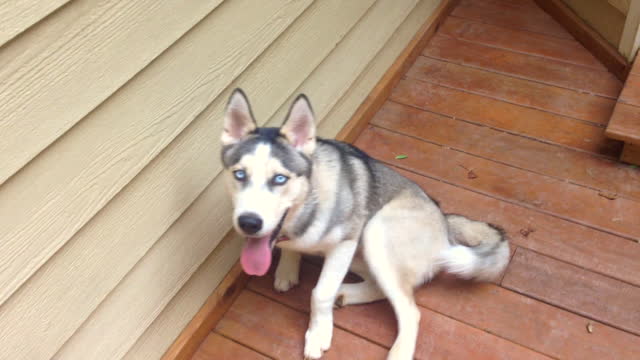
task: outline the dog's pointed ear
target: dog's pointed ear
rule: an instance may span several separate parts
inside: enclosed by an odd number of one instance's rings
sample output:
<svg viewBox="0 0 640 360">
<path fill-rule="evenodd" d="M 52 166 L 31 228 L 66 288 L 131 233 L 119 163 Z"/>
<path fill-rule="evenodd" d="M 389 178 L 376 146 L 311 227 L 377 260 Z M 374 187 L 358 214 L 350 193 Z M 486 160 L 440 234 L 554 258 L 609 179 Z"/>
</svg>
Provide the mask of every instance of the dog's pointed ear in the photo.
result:
<svg viewBox="0 0 640 360">
<path fill-rule="evenodd" d="M 309 155 L 315 150 L 316 142 L 316 132 L 315 117 L 308 98 L 304 94 L 300 94 L 294 101 L 291 107 L 283 125 L 280 130 L 281 134 L 287 139 L 292 146 L 306 154 Z"/>
<path fill-rule="evenodd" d="M 235 89 L 230 97 L 225 110 L 223 129 L 221 139 L 222 145 L 231 145 L 240 141 L 257 128 L 247 97 L 241 89 Z"/>
</svg>

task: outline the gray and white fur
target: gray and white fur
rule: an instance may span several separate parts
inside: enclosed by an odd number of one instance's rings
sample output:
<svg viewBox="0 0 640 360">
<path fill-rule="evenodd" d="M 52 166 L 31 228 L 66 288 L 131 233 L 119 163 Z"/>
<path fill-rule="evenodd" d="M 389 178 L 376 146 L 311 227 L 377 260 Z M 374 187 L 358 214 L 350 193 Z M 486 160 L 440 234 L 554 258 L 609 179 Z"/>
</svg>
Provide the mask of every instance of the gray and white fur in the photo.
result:
<svg viewBox="0 0 640 360">
<path fill-rule="evenodd" d="M 398 334 L 387 359 L 413 359 L 421 314 L 413 298 L 414 288 L 429 280 L 442 269 L 467 279 L 490 280 L 499 276 L 509 262 L 509 246 L 500 230 L 486 223 L 471 220 L 459 215 L 444 215 L 438 205 L 419 186 L 353 146 L 342 142 L 317 138 L 313 112 L 307 98 L 302 94 L 295 100 L 281 128 L 258 128 L 246 97 L 238 88 L 230 97 L 224 120 L 222 159 L 228 178 L 228 189 L 234 203 L 233 222 L 236 230 L 247 238 L 241 261 L 246 272 L 255 275 L 264 275 L 270 266 L 272 249 L 275 245 L 283 249 L 275 274 L 275 289 L 286 291 L 298 283 L 301 254 L 321 254 L 326 258 L 317 284 L 312 292 L 310 322 L 305 337 L 304 358 L 317 360 L 330 347 L 333 333 L 333 306 L 366 303 L 387 298 L 392 305 L 398 321 Z M 354 284 L 341 284 L 349 269 L 365 280 Z"/>
</svg>

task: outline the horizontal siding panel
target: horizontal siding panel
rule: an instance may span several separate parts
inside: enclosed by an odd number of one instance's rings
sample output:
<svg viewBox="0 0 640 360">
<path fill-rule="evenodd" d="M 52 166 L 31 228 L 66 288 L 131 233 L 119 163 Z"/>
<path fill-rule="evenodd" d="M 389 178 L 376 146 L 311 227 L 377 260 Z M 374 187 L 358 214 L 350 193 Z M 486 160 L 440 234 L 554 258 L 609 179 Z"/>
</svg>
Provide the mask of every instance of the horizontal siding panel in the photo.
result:
<svg viewBox="0 0 640 360">
<path fill-rule="evenodd" d="M 216 135 L 208 128 L 197 128 L 190 126 L 157 157 L 62 248 L 31 277 L 0 309 L 0 344 L 12 344 L 18 348 L 29 349 L 40 348 L 39 352 L 45 353 L 47 358 L 66 341 L 153 244 L 193 201 L 211 181 L 212 158 L 218 158 L 211 151 L 210 141 Z"/>
<path fill-rule="evenodd" d="M 70 1 L 71 0 L 49 0 L 45 1 L 37 0 L 5 0 L 0 2 L 0 30 L 0 46 L 24 31 L 54 11 Z"/>
<path fill-rule="evenodd" d="M 304 93 L 309 96 L 316 116 L 321 119 L 325 116 L 352 84 L 357 77 L 416 5 L 417 0 L 405 0 L 401 2 L 396 0 L 379 0 L 359 23 L 305 81 L 280 108 L 268 122 L 269 126 L 279 126 L 289 110 L 290 102 L 300 93 Z"/>
<path fill-rule="evenodd" d="M 228 88 L 232 88 L 239 83 L 256 95 L 256 99 L 271 99 L 273 90 L 279 91 L 282 100 L 302 81 L 315 65 L 307 57 L 322 59 L 332 47 L 362 15 L 371 3 L 362 1 L 345 4 L 338 0 L 316 2 L 238 79 Z M 165 299 L 167 295 L 160 293 L 155 301 L 150 298 L 148 291 L 126 293 L 132 289 L 144 289 L 149 280 L 142 276 L 139 284 L 132 288 L 123 282 L 107 300 L 115 298 L 110 305 L 102 304 L 88 321 L 89 325 L 83 326 L 64 348 L 72 349 L 88 346 L 85 342 L 90 342 L 92 348 L 99 348 L 101 343 L 109 341 L 112 346 L 119 340 L 124 342 L 137 337 L 155 317 L 154 310 L 160 303 L 168 301 L 172 295 Z M 228 96 L 225 92 L 178 138 L 185 146 L 179 149 L 171 149 L 169 153 L 186 154 L 162 161 L 169 167 L 176 163 L 189 162 L 189 158 L 203 159 L 191 169 L 212 177 L 221 170 L 221 165 L 217 159 L 218 139 L 221 130 L 221 121 L 213 121 L 216 116 L 219 120 Z M 128 297 L 143 296 L 146 305 L 137 309 L 137 317 L 123 317 L 124 323 L 117 326 L 119 330 L 118 335 L 105 340 L 101 331 L 93 332 L 105 326 L 114 326 L 114 320 L 110 313 L 119 311 L 120 302 L 133 303 L 136 299 L 121 300 L 122 296 Z M 167 199 L 163 191 L 157 191 L 142 198 L 131 198 L 128 205 L 136 209 L 142 207 L 150 209 L 138 211 L 148 217 L 153 215 L 155 208 L 172 207 L 171 199 Z M 102 264 L 105 260 L 85 264 L 82 268 L 90 268 L 93 273 L 105 268 L 117 269 L 110 272 L 120 272 L 124 264 L 131 264 L 131 260 L 122 260 L 130 257 L 123 242 L 120 256 L 112 259 L 116 264 Z M 145 174 L 145 182 L 140 184 L 156 189 L 166 182 L 174 182 L 179 179 L 166 178 L 161 171 L 154 176 Z M 213 238 L 229 229 L 230 223 L 218 226 L 210 225 L 208 237 Z M 309 41 L 310 36 L 305 36 L 304 29 L 320 30 L 320 38 L 315 41 Z M 182 245 L 186 249 L 199 245 L 194 237 L 186 237 Z M 200 264 L 205 258 L 198 258 L 197 254 L 207 255 L 212 249 L 206 251 L 192 251 L 194 264 Z M 264 84 L 274 84 L 273 77 L 283 79 L 276 88 L 264 88 Z M 122 222 L 110 221 L 101 227 L 123 227 Z M 218 201 L 216 205 L 227 213 L 231 204 Z M 281 103 L 271 102 L 268 112 L 273 113 Z M 105 345 L 104 353 L 112 353 L 118 350 Z M 304 68 L 307 63 L 307 70 L 289 73 L 292 68 Z M 182 174 L 177 178 L 190 176 L 180 170 L 173 175 Z M 155 264 L 154 260 L 145 259 L 154 254 L 148 253 L 143 260 Z M 139 193 L 125 187 L 123 193 Z M 339 21 L 334 24 L 325 20 L 330 17 Z M 212 212 L 208 210 L 202 212 L 201 216 L 206 216 Z M 74 279 L 57 279 L 57 281 L 70 282 Z M 215 144 L 215 155 L 211 150 L 211 143 Z M 124 226 L 131 234 L 133 226 Z M 139 270 L 137 265 L 128 278 Z M 297 51 L 304 56 L 290 56 Z M 178 279 L 183 284 L 189 276 Z M 67 294 L 68 300 L 73 300 L 72 294 Z M 193 266 L 182 270 L 194 271 Z M 202 149 L 202 144 L 208 145 L 208 149 Z M 133 240 L 136 235 L 126 234 Z M 143 229 L 139 230 L 139 236 L 143 236 Z M 65 258 L 69 258 L 71 254 L 64 254 Z M 155 227 L 149 224 L 149 231 Z M 60 299 L 51 302 L 61 303 Z M 289 83 L 288 88 L 281 85 Z M 63 349 L 64 353 L 73 351 Z M 94 354 L 99 359 L 102 355 Z M 84 271 L 82 277 L 88 276 Z M 75 342 L 79 345 L 68 345 Z M 208 160 L 208 164 L 200 163 Z"/>
<path fill-rule="evenodd" d="M 125 356 L 126 360 L 159 358 L 187 324 L 220 282 L 226 273 L 219 274 L 214 269 L 209 258 L 169 303 L 142 335 Z M 384 46 L 377 54 L 347 93 L 329 113 L 320 125 L 320 132 L 322 136 L 333 137 L 342 127 L 404 48 L 437 5 L 439 1 L 429 0 L 423 0 L 416 7 Z M 232 257 L 234 262 L 239 258 L 239 247 L 225 256 Z M 220 245 L 215 251 L 220 251 Z"/>
<path fill-rule="evenodd" d="M 318 132 L 321 137 L 334 138 L 355 112 L 400 54 L 406 47 L 420 28 L 434 11 L 439 4 L 440 0 L 421 0 L 408 17 L 374 57 L 351 87 L 326 116 L 323 122 L 319 125 Z"/>
<path fill-rule="evenodd" d="M 149 0 L 130 1 L 126 0 L 79 1 L 71 3 L 5 48 L 0 53 L 0 96 L 3 100 L 0 104 L 0 134 L 4 135 L 0 139 L 0 185 L 102 102 L 160 54 L 221 3 L 222 0 L 163 1 Z M 51 0 L 38 1 L 40 7 L 47 7 Z"/>
<path fill-rule="evenodd" d="M 8 336 L 20 339 L 32 345 L 56 340 L 50 337 L 51 332 L 68 337 L 116 285 L 162 233 L 180 214 L 221 169 L 217 154 L 222 112 L 231 88 L 241 84 L 271 109 L 263 109 L 272 114 L 293 89 L 298 86 L 362 15 L 372 2 L 361 1 L 344 4 L 339 0 L 315 2 L 254 63 L 156 158 L 77 234 L 0 309 L 0 326 L 17 323 L 26 324 L 22 329 L 12 326 Z M 306 35 L 305 31 L 321 30 L 317 35 Z M 339 21 L 334 24 L 325 20 L 330 16 Z M 142 317 L 145 313 L 148 307 L 139 310 Z M 279 97 L 280 101 L 267 101 Z M 53 290 L 49 284 L 57 284 Z"/>
<path fill-rule="evenodd" d="M 165 352 L 219 284 L 237 261 L 240 255 L 243 243 L 239 238 L 233 236 L 223 240 L 209 256 L 196 272 L 180 290 L 177 294 L 167 305 L 155 320 L 123 358 L 123 360 L 136 360 L 159 359 Z"/>
<path fill-rule="evenodd" d="M 120 359 L 184 284 L 216 246 L 231 226 L 231 218 L 228 216 L 232 201 L 225 195 L 225 178 L 219 175 L 203 193 L 158 241 L 92 315 L 54 357 L 58 359 L 71 359 L 80 354 L 87 359 Z M 105 337 L 105 329 L 117 330 Z"/>
<path fill-rule="evenodd" d="M 240 16 L 257 5 L 250 0 L 237 0 L 223 6 L 184 38 L 103 106 L 8 182 L 0 190 L 0 217 L 4 231 L 0 238 L 5 247 L 0 260 L 0 294 L 4 300 L 55 251 L 143 168 L 154 157 L 189 124 L 191 120 L 260 54 L 310 3 L 302 1 L 272 1 L 259 3 L 265 7 L 254 13 L 260 18 Z"/>
</svg>

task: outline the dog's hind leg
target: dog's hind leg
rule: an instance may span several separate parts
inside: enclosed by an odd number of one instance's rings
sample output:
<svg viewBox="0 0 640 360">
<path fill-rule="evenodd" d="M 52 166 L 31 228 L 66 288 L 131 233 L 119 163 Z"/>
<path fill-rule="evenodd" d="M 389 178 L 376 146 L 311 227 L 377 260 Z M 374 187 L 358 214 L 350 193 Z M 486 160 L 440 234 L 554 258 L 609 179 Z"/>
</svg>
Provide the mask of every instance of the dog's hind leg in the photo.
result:
<svg viewBox="0 0 640 360">
<path fill-rule="evenodd" d="M 311 310 L 309 327 L 305 335 L 305 340 L 304 355 L 306 359 L 318 359 L 322 356 L 322 352 L 328 350 L 331 344 L 333 329 L 333 308 L 340 285 L 342 283 L 351 263 L 357 247 L 357 240 L 346 240 L 340 242 L 330 251 L 325 255 L 325 259 L 318 282 L 311 295 Z"/>
<path fill-rule="evenodd" d="M 277 291 L 282 292 L 288 291 L 291 288 L 299 283 L 299 278 L 301 255 L 300 253 L 282 249 L 275 275 L 274 287 Z"/>
<path fill-rule="evenodd" d="M 374 279 L 369 271 L 365 262 L 360 258 L 354 258 L 350 268 L 350 270 L 362 278 L 362 282 L 356 283 L 342 284 L 339 289 L 336 301 L 336 305 L 340 307 L 348 305 L 368 303 L 384 299 L 385 295 L 376 284 Z"/>
<path fill-rule="evenodd" d="M 403 228 L 411 229 L 407 223 L 397 220 L 396 216 L 404 215 L 411 220 L 411 214 L 398 212 L 392 206 L 382 210 L 371 219 L 363 234 L 363 254 L 371 272 L 380 288 L 386 296 L 394 309 L 398 325 L 398 335 L 388 355 L 387 360 L 412 360 L 415 349 L 421 314 L 415 302 L 413 295 L 414 286 L 418 281 L 416 272 L 410 271 L 406 264 L 412 261 L 402 258 L 404 252 L 401 248 L 406 239 L 398 239 L 397 236 L 410 237 L 408 233 L 403 232 Z"/>
</svg>

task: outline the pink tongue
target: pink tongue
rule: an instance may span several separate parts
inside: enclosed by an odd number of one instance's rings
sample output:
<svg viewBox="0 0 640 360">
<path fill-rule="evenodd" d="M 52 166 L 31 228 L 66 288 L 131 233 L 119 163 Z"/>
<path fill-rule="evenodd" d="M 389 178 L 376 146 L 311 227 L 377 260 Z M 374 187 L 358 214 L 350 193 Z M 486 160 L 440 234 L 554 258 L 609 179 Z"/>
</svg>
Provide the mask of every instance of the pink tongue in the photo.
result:
<svg viewBox="0 0 640 360">
<path fill-rule="evenodd" d="M 247 238 L 241 256 L 241 264 L 244 270 L 247 274 L 261 276 L 268 272 L 271 262 L 271 250 L 269 242 L 271 236 L 264 236 L 266 237 L 254 238 Z"/>
</svg>

